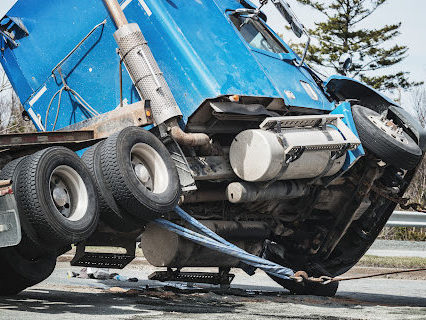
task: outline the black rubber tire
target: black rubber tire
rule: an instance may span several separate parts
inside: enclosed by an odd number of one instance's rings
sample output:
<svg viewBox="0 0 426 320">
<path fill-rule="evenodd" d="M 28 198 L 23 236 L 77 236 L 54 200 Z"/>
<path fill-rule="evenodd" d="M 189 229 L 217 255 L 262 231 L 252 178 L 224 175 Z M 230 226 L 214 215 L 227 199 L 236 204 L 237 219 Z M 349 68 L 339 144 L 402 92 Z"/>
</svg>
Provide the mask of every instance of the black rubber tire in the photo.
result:
<svg viewBox="0 0 426 320">
<path fill-rule="evenodd" d="M 12 183 L 16 180 L 18 169 L 21 163 L 26 157 L 22 157 L 13 160 L 6 164 L 2 169 L 0 173 L 0 180 L 10 180 L 13 182 Z"/>
<path fill-rule="evenodd" d="M 17 184 L 16 182 L 18 178 L 23 162 L 28 156 L 26 156 L 19 158 L 15 159 L 4 166 L 0 173 L 0 180 L 12 180 L 12 187 L 14 194 L 17 194 Z M 19 204 L 17 201 L 18 211 L 22 232 L 29 238 L 33 241 L 33 250 L 37 250 L 41 252 L 45 252 L 45 248 L 40 245 L 39 240 L 34 229 L 31 225 L 26 216 L 22 212 Z"/>
<path fill-rule="evenodd" d="M 94 232 L 97 226 L 99 217 L 98 204 L 94 182 L 87 168 L 81 160 L 75 153 L 68 149 L 63 147 L 51 147 L 38 152 L 24 159 L 17 181 L 16 191 L 16 198 L 21 212 L 28 220 L 35 231 L 40 241 L 44 246 L 53 250 L 64 247 L 64 245 L 76 243 L 86 239 Z M 67 166 L 73 169 L 81 178 L 85 186 L 88 197 L 88 205 L 81 219 L 73 221 L 62 216 L 54 204 L 50 192 L 49 182 L 52 172 L 59 166 Z"/>
<path fill-rule="evenodd" d="M 136 127 L 128 127 L 111 136 L 103 143 L 101 151 L 101 165 L 106 184 L 111 191 L 114 198 L 121 208 L 132 214 L 135 219 L 143 222 L 160 217 L 164 213 L 171 211 L 177 205 L 181 192 L 180 183 L 176 167 L 167 149 L 161 141 L 151 133 L 143 129 Z M 154 193 L 150 191 L 139 181 L 134 172 L 131 163 L 131 151 L 133 146 L 139 143 L 147 144 L 157 152 L 164 162 L 167 171 L 168 179 L 168 184 L 164 192 L 158 193 Z"/>
<path fill-rule="evenodd" d="M 32 250 L 33 244 L 31 240 L 24 234 L 23 234 L 21 243 L 17 246 L 0 249 L 0 296 L 15 295 L 27 288 L 35 285 L 45 280 L 52 274 L 56 264 L 56 256 L 48 253 L 36 253 Z"/>
<path fill-rule="evenodd" d="M 93 177 L 97 190 L 99 206 L 100 218 L 103 221 L 110 227 L 121 232 L 129 232 L 134 231 L 140 228 L 138 223 L 126 212 L 122 209 L 120 209 L 112 195 L 111 191 L 106 184 L 102 172 L 101 166 L 100 153 L 103 141 L 101 141 L 84 152 L 84 153 L 81 159 L 86 165 Z"/>
<path fill-rule="evenodd" d="M 408 143 L 404 144 L 404 143 L 392 137 L 384 132 L 371 121 L 369 120 L 368 116 L 379 116 L 379 114 L 373 110 L 359 105 L 352 106 L 353 117 L 361 142 L 366 149 L 374 154 L 386 163 L 394 165 L 395 167 L 409 170 L 415 168 L 422 158 L 422 152 L 417 144 L 407 133 L 403 133 Z"/>
</svg>

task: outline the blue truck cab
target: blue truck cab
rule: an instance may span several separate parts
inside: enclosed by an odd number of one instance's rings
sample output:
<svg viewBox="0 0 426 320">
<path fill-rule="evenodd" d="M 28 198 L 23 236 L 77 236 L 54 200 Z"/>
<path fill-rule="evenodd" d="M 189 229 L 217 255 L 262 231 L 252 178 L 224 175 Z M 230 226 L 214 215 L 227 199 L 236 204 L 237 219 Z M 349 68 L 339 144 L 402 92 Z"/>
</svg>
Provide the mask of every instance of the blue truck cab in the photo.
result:
<svg viewBox="0 0 426 320">
<path fill-rule="evenodd" d="M 0 17 L 0 61 L 25 110 L 23 115 L 32 120 L 40 138 L 53 140 L 47 149 L 31 144 L 34 153 L 14 161 L 22 165 L 9 165 L 1 179 L 12 180 L 19 216 L 30 222 L 22 224 L 23 237 L 41 248 L 38 257 L 44 264 L 71 243 L 80 243 L 73 264 L 124 267 L 134 256 L 134 240 L 142 233 L 142 251 L 152 265 L 171 268 L 194 267 L 238 267 L 238 261 L 215 254 L 197 245 L 173 236 L 150 221 L 169 214 L 178 203 L 206 226 L 254 254 L 261 255 L 279 264 L 316 275 L 340 275 L 357 262 L 383 227 L 396 205 L 385 194 L 402 197 L 426 148 L 424 132 L 419 123 L 392 100 L 359 81 L 340 75 L 324 79 L 304 61 L 306 51 L 301 57 L 268 26 L 262 6 L 273 4 L 297 36 L 309 35 L 284 0 L 261 1 L 260 8 L 245 0 L 72 0 L 8 0 Z M 110 245 L 126 244 L 129 250 L 125 256 L 87 254 L 83 248 L 91 243 Z M 277 279 L 283 286 L 300 293 L 334 294 L 338 286 L 299 286 Z M 64 148 L 67 135 L 80 140 L 70 148 L 82 157 Z M 31 279 L 23 288 L 44 279 Z M 23 195 L 35 189 L 34 198 Z M 21 188 L 19 184 L 30 181 L 35 181 Z M 39 208 L 36 219 L 32 208 Z"/>
</svg>

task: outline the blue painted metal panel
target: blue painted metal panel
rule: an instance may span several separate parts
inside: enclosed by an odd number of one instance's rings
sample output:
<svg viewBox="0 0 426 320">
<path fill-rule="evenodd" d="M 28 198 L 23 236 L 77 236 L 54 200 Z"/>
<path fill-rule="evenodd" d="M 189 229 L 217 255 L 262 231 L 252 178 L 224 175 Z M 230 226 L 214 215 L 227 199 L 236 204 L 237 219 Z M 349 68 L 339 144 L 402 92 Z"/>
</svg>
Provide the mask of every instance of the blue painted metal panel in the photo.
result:
<svg viewBox="0 0 426 320">
<path fill-rule="evenodd" d="M 138 0 L 132 0 L 124 10 L 130 22 L 135 22 L 139 24 L 159 64 L 184 116 L 184 121 L 207 99 L 233 94 L 280 98 L 290 105 L 331 111 L 334 107 L 322 93 L 306 70 L 293 66 L 290 60 L 295 57 L 290 48 L 287 56 L 268 56 L 250 47 L 241 36 L 229 19 L 226 10 L 242 7 L 237 0 L 145 0 L 148 13 Z M 30 35 L 20 39 L 18 48 L 7 48 L 0 60 L 26 109 L 34 111 L 34 121 L 40 125 L 40 118 L 47 130 L 52 129 L 58 107 L 58 95 L 51 103 L 47 124 L 44 120 L 51 99 L 63 85 L 58 70 L 52 75 L 51 70 L 91 31 L 94 26 L 106 19 L 106 24 L 96 30 L 72 56 L 60 68 L 67 85 L 79 93 L 94 108 L 100 113 L 107 112 L 119 106 L 119 60 L 113 35 L 115 28 L 101 0 L 88 1 L 84 0 L 26 0 L 20 1 L 9 11 L 8 15 L 21 18 Z M 56 130 L 91 117 L 68 92 L 63 92 Z M 123 76 L 124 98 L 129 104 L 140 99 L 125 70 Z M 300 85 L 300 80 L 310 83 L 319 96 L 319 101 L 312 100 Z M 288 99 L 283 90 L 293 91 L 297 99 Z"/>
<path fill-rule="evenodd" d="M 351 104 L 348 102 L 343 102 L 337 106 L 330 114 L 341 114 L 344 116 L 343 121 L 351 130 L 355 134 L 359 139 L 359 137 L 353 118 L 351 108 Z M 344 172 L 351 168 L 361 157 L 365 155 L 364 149 L 362 145 L 360 145 L 354 150 L 347 150 L 347 157 L 342 169 L 342 172 Z"/>
<path fill-rule="evenodd" d="M 377 105 L 383 104 L 387 106 L 390 105 L 399 106 L 396 102 L 380 92 L 364 83 L 352 78 L 347 77 L 342 75 L 333 75 L 327 79 L 324 83 L 324 87 L 328 92 L 336 94 L 344 99 L 348 98 L 362 100 L 366 100 L 362 105 L 366 106 L 369 104 L 374 103 Z"/>
<path fill-rule="evenodd" d="M 94 26 L 103 21 L 108 15 L 101 1 L 67 0 L 49 1 L 27 0 L 20 1 L 9 11 L 9 15 L 20 17 L 29 31 L 29 36 L 19 40 L 19 46 L 13 49 L 7 48 L 5 56 L 1 61 L 12 82 L 16 82 L 14 86 L 25 108 L 41 118 L 46 129 L 50 130 L 55 119 L 58 102 L 58 96 L 52 101 L 47 126 L 44 122 L 49 103 L 56 92 L 63 86 L 59 72 L 51 73 L 52 69 L 91 31 Z M 116 45 L 112 37 L 115 27 L 108 19 L 106 25 L 97 29 L 70 58 L 61 66 L 61 72 L 70 88 L 75 90 L 94 108 L 100 113 L 104 113 L 113 109 L 119 104 L 119 86 L 118 63 L 119 59 L 116 53 Z M 63 92 L 56 130 L 91 117 L 68 92 Z M 130 101 L 139 99 L 134 90 L 127 74 L 124 79 L 124 87 L 127 97 Z M 22 77 L 17 78 L 17 68 L 21 71 Z M 37 95 L 40 91 L 44 93 L 36 100 Z M 40 130 L 39 121 L 33 119 Z M 27 88 L 32 88 L 30 94 Z"/>
</svg>

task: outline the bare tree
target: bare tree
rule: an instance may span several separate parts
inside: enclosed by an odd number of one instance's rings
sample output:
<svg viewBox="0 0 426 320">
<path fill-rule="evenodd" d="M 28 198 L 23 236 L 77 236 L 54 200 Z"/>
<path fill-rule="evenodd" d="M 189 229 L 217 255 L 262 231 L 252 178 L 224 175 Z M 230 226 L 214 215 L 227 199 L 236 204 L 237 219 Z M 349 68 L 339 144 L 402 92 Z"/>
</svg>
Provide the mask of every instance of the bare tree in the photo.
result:
<svg viewBox="0 0 426 320">
<path fill-rule="evenodd" d="M 23 121 L 22 115 L 23 109 L 18 97 L 14 91 L 10 82 L 6 74 L 0 64 L 0 134 L 12 133 L 27 132 L 31 132 L 35 131 L 35 127 L 32 123 L 27 121 Z"/>
<path fill-rule="evenodd" d="M 12 107 L 8 100 L 9 100 L 8 93 L 7 91 L 11 91 L 12 88 L 6 74 L 1 66 L 0 67 L 0 130 L 3 131 L 6 129 L 9 123 L 12 112 Z"/>
<path fill-rule="evenodd" d="M 426 203 L 426 159 L 425 157 L 420 165 L 417 173 L 413 179 L 413 181 L 408 191 L 407 190 L 407 195 L 416 202 L 424 204 Z M 414 89 L 411 96 L 411 99 L 418 118 L 422 125 L 425 126 L 426 124 L 426 87 L 420 87 Z"/>
<path fill-rule="evenodd" d="M 12 87 L 6 74 L 2 68 L 1 67 L 0 74 L 0 92 L 2 92 L 7 90 L 12 89 Z"/>
<path fill-rule="evenodd" d="M 420 88 L 415 88 L 412 93 L 411 99 L 415 110 L 420 121 L 425 128 L 426 122 L 426 88 L 424 87 L 418 87 Z"/>
</svg>

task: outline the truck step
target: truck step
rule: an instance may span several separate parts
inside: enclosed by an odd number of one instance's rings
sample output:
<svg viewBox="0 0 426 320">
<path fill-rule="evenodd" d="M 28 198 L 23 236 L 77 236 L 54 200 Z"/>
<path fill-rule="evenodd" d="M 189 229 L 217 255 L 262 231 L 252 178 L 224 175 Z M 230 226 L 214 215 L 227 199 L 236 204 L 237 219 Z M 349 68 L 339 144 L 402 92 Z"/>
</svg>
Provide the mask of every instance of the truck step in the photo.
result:
<svg viewBox="0 0 426 320">
<path fill-rule="evenodd" d="M 163 282 L 170 281 L 186 282 L 195 283 L 201 283 L 217 285 L 230 285 L 236 275 L 225 272 L 214 273 L 204 272 L 186 272 L 174 271 L 169 269 L 166 271 L 158 271 L 154 272 L 148 276 L 148 280 L 154 280 Z"/>
<path fill-rule="evenodd" d="M 90 267 L 99 268 L 103 268 L 122 269 L 132 261 L 135 257 L 134 255 L 110 253 L 84 252 L 84 254 L 76 254 L 72 260 L 70 265 L 75 266 Z"/>
<path fill-rule="evenodd" d="M 136 243 L 136 239 L 140 232 L 132 233 L 122 233 L 106 231 L 99 231 L 99 230 L 86 241 L 78 243 L 76 247 L 76 253 L 70 264 L 76 266 L 102 268 L 122 269 L 127 265 L 135 258 Z M 94 251 L 93 247 L 97 248 Z"/>
</svg>

